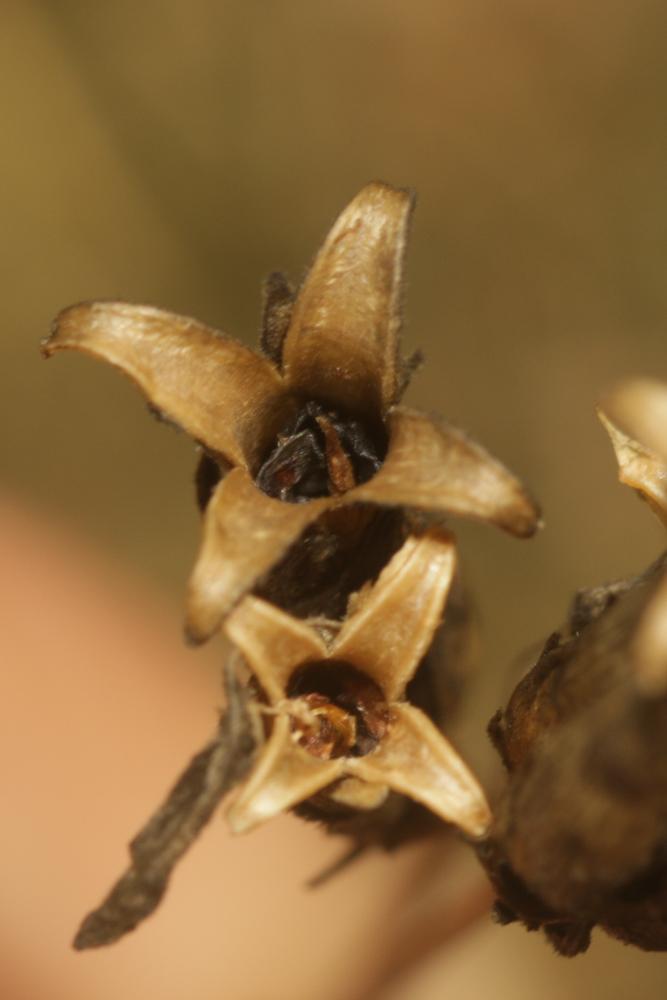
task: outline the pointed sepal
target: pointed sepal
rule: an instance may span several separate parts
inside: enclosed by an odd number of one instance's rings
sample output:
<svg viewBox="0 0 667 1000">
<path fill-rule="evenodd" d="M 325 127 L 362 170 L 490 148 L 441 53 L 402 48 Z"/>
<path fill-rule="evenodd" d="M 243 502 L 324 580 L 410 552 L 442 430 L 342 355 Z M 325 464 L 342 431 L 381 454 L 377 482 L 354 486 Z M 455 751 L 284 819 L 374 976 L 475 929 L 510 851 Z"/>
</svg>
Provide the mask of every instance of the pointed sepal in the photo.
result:
<svg viewBox="0 0 667 1000">
<path fill-rule="evenodd" d="M 376 181 L 364 187 L 342 212 L 327 236 L 297 296 L 283 350 L 283 365 L 287 381 L 294 390 L 346 412 L 368 417 L 376 423 L 397 398 L 402 378 L 402 369 L 398 356 L 401 315 L 401 288 L 407 229 L 414 199 L 409 193 Z"/>
<path fill-rule="evenodd" d="M 644 377 L 624 380 L 611 392 L 603 400 L 600 408 L 610 420 L 630 437 L 658 456 L 667 464 L 667 383 Z"/>
<path fill-rule="evenodd" d="M 151 307 L 118 302 L 90 302 L 75 305 L 63 311 L 54 322 L 50 338 L 43 344 L 43 353 L 48 356 L 62 349 L 74 349 L 106 361 L 116 367 L 137 384 L 154 409 L 184 430 L 211 451 L 233 464 L 255 469 L 272 440 L 294 411 L 295 403 L 286 392 L 282 379 L 270 361 L 237 342 L 195 320 Z"/>
<path fill-rule="evenodd" d="M 385 783 L 392 789 L 424 805 L 445 821 L 458 827 L 470 837 L 481 838 L 488 832 L 491 822 L 491 812 L 482 788 L 454 748 L 422 711 L 405 703 L 395 703 L 390 706 L 393 718 L 390 729 L 374 751 L 363 757 L 346 759 L 346 771 L 364 780 L 380 784 Z"/>
<path fill-rule="evenodd" d="M 193 643 L 203 642 L 213 634 L 237 602 L 262 579 L 299 538 L 303 532 L 330 504 L 329 499 L 315 500 L 303 504 L 285 503 L 270 497 L 258 489 L 244 469 L 233 469 L 216 487 L 205 511 L 200 549 L 189 583 L 186 604 L 186 634 Z"/>
<path fill-rule="evenodd" d="M 631 437 L 608 417 L 602 410 L 598 410 L 598 415 L 610 438 L 618 465 L 618 475 L 619 481 L 637 491 L 663 523 L 667 526 L 667 462 L 648 447 Z"/>
<path fill-rule="evenodd" d="M 268 602 L 252 596 L 247 596 L 229 617 L 224 626 L 226 635 L 240 650 L 270 701 L 275 704 L 285 697 L 289 680 L 296 669 L 304 663 L 323 660 L 327 654 L 326 647 L 315 631 L 299 619 L 287 614 Z"/>
<path fill-rule="evenodd" d="M 431 530 L 420 536 L 411 536 L 389 562 L 359 606 L 345 621 L 331 651 L 332 656 L 352 663 L 375 681 L 389 701 L 399 700 L 427 649 L 442 618 L 443 610 L 454 574 L 456 557 L 453 539 L 443 531 Z"/>
<path fill-rule="evenodd" d="M 373 478 L 347 494 L 348 501 L 368 502 L 388 506 L 406 506 L 446 515 L 455 515 L 489 522 L 518 537 L 530 537 L 540 526 L 540 511 L 520 482 L 499 462 L 461 431 L 424 414 L 404 407 L 395 407 L 389 415 L 389 449 L 383 465 Z"/>
<path fill-rule="evenodd" d="M 325 760 L 311 755 L 294 741 L 289 715 L 281 715 L 276 717 L 271 735 L 261 751 L 252 772 L 227 812 L 228 821 L 233 833 L 243 833 L 299 804 L 337 780 L 343 773 L 343 758 Z"/>
</svg>

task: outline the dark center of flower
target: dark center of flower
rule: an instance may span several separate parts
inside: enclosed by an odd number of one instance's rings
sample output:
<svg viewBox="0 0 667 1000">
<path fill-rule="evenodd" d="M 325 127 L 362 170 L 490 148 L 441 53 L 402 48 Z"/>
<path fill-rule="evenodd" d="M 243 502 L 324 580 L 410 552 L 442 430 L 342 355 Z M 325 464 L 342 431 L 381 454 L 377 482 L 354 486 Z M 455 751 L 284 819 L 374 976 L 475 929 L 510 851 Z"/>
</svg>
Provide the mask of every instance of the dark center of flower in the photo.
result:
<svg viewBox="0 0 667 1000">
<path fill-rule="evenodd" d="M 327 660 L 308 664 L 297 669 L 290 680 L 287 692 L 289 697 L 298 701 L 292 720 L 292 729 L 298 736 L 298 742 L 311 754 L 322 759 L 330 759 L 342 756 L 363 756 L 372 751 L 387 731 L 390 721 L 390 712 L 381 690 L 376 683 L 348 663 Z"/>
<path fill-rule="evenodd" d="M 273 447 L 261 466 L 256 478 L 257 485 L 268 495 L 289 502 L 304 502 L 318 497 L 339 495 L 371 478 L 381 465 L 384 449 L 358 421 L 343 417 L 313 401 L 304 404 L 296 417 L 281 431 Z"/>
</svg>

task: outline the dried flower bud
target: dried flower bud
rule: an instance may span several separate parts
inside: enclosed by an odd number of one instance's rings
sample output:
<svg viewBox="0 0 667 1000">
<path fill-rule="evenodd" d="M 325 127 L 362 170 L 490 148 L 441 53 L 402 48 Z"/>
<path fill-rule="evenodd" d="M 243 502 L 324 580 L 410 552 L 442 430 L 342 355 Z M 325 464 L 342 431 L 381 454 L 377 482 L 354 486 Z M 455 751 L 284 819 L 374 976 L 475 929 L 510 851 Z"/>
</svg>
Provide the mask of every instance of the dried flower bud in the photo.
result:
<svg viewBox="0 0 667 1000">
<path fill-rule="evenodd" d="M 453 514 L 488 521 L 518 536 L 532 535 L 539 522 L 538 510 L 517 480 L 479 446 L 451 427 L 397 404 L 411 366 L 399 356 L 403 260 L 412 201 L 410 194 L 378 182 L 364 187 L 336 220 L 296 297 L 282 277 L 273 275 L 266 290 L 262 356 L 197 321 L 152 308 L 116 302 L 83 303 L 61 312 L 43 349 L 47 356 L 61 349 L 76 349 L 111 362 L 136 382 L 154 408 L 192 436 L 205 451 L 198 492 L 206 505 L 201 549 L 188 587 L 186 629 L 193 642 L 207 639 L 246 593 L 261 586 L 262 595 L 302 615 L 343 616 L 349 595 L 375 576 L 406 535 L 390 512 L 415 509 L 437 515 Z M 350 558 L 375 531 L 376 543 L 367 562 Z"/>
</svg>

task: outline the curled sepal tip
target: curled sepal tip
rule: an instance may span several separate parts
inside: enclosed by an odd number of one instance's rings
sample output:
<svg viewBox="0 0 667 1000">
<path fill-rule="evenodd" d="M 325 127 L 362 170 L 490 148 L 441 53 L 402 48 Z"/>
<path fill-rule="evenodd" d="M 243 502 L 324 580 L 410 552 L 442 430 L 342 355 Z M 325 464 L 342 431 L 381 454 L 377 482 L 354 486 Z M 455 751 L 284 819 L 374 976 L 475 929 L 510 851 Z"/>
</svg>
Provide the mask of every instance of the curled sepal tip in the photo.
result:
<svg viewBox="0 0 667 1000">
<path fill-rule="evenodd" d="M 667 384 L 654 379 L 643 377 L 636 377 L 625 380 L 618 385 L 603 399 L 600 408 L 611 421 L 629 436 L 660 457 L 667 465 Z"/>
<path fill-rule="evenodd" d="M 388 454 L 382 467 L 373 478 L 355 489 L 354 496 L 356 500 L 390 506 L 403 505 L 446 515 L 451 514 L 489 522 L 518 537 L 530 537 L 541 525 L 540 510 L 517 478 L 480 446 L 461 431 L 425 414 L 403 407 L 395 407 L 389 415 L 390 442 Z"/>
<path fill-rule="evenodd" d="M 47 357 L 61 349 L 74 349 L 111 363 L 135 382 L 154 408 L 216 454 L 233 464 L 248 467 L 255 465 L 267 444 L 292 411 L 294 404 L 286 395 L 280 376 L 268 360 L 243 345 L 196 320 L 156 308 L 119 302 L 86 302 L 72 306 L 60 313 L 53 323 L 51 335 L 41 348 Z"/>
<path fill-rule="evenodd" d="M 667 462 L 652 450 L 632 437 L 613 421 L 602 409 L 598 409 L 598 415 L 610 438 L 618 465 L 618 473 L 619 481 L 635 490 L 648 504 L 661 521 L 667 526 Z"/>
</svg>

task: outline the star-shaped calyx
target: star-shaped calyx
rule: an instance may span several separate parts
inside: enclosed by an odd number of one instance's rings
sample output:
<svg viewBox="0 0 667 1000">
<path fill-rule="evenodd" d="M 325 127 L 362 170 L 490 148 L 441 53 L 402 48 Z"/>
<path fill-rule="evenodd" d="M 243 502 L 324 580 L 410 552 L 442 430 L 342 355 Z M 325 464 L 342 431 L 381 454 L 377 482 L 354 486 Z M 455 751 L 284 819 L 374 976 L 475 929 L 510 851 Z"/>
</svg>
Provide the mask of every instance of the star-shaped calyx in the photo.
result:
<svg viewBox="0 0 667 1000">
<path fill-rule="evenodd" d="M 248 777 L 227 813 L 233 831 L 242 832 L 319 794 L 343 810 L 369 810 L 380 806 L 391 789 L 413 799 L 475 839 L 484 835 L 490 823 L 490 811 L 480 785 L 448 741 L 421 710 L 405 701 L 405 692 L 440 623 L 455 568 L 455 548 L 450 535 L 432 529 L 420 536 L 410 536 L 384 569 L 375 583 L 359 596 L 343 625 L 313 624 L 295 618 L 260 598 L 248 595 L 225 621 L 225 633 L 242 653 L 258 687 L 257 709 L 266 729 L 266 740 Z"/>
<path fill-rule="evenodd" d="M 407 508 L 439 515 L 459 515 L 488 521 L 517 536 L 531 536 L 540 521 L 537 508 L 515 477 L 462 432 L 420 412 L 397 405 L 411 368 L 399 355 L 400 305 L 406 236 L 412 205 L 411 194 L 382 183 L 365 186 L 335 222 L 296 297 L 282 277 L 274 275 L 267 286 L 261 354 L 196 321 L 154 308 L 118 302 L 91 302 L 73 306 L 58 315 L 43 352 L 48 356 L 61 349 L 76 349 L 110 362 L 137 383 L 154 409 L 190 434 L 204 449 L 200 493 L 205 512 L 201 547 L 188 589 L 186 630 L 193 642 L 209 638 L 245 593 L 263 586 L 262 595 L 297 613 L 343 617 L 348 596 L 375 575 L 400 544 L 405 532 L 376 520 Z M 358 541 L 363 538 L 365 561 L 357 559 Z M 302 562 L 285 564 L 296 550 Z M 295 545 L 309 532 L 308 546 Z"/>
</svg>

